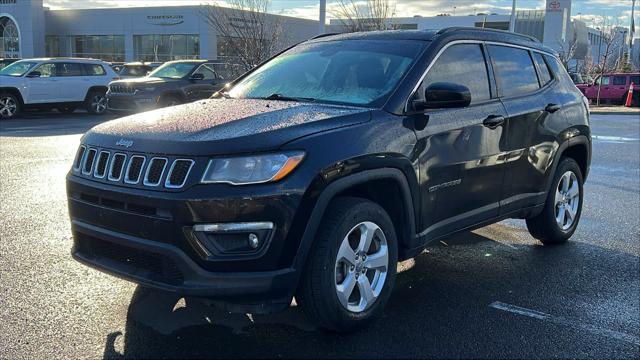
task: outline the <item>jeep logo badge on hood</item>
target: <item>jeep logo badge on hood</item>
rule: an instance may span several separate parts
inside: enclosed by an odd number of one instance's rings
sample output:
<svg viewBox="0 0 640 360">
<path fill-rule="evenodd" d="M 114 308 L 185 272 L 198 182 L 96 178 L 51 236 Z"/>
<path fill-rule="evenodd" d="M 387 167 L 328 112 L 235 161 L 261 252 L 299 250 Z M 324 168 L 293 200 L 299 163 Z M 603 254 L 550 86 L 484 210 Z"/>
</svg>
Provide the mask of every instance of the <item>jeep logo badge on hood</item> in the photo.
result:
<svg viewBox="0 0 640 360">
<path fill-rule="evenodd" d="M 133 141 L 131 140 L 119 139 L 121 140 L 117 141 L 115 145 L 118 146 L 122 146 L 128 148 L 132 146 L 133 145 Z"/>
</svg>

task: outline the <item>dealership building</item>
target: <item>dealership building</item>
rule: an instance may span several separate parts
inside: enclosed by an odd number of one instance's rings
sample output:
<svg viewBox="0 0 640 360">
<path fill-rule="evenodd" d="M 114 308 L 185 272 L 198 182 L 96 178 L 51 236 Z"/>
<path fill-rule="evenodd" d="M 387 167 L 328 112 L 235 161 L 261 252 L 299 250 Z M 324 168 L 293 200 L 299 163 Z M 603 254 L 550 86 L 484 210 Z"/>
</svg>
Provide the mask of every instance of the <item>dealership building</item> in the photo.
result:
<svg viewBox="0 0 640 360">
<path fill-rule="evenodd" d="M 133 61 L 165 61 L 177 59 L 222 59 L 234 56 L 224 42 L 232 40 L 218 35 L 205 17 L 210 8 L 203 6 L 187 6 L 61 10 L 53 10 L 43 7 L 43 0 L 0 0 L 0 58 L 24 58 L 52 56 L 92 57 L 114 62 Z M 319 27 L 317 21 L 268 14 L 266 23 L 278 23 L 282 30 L 282 47 L 302 41 L 317 35 Z M 232 26 L 252 26 L 241 18 L 230 17 Z"/>
</svg>

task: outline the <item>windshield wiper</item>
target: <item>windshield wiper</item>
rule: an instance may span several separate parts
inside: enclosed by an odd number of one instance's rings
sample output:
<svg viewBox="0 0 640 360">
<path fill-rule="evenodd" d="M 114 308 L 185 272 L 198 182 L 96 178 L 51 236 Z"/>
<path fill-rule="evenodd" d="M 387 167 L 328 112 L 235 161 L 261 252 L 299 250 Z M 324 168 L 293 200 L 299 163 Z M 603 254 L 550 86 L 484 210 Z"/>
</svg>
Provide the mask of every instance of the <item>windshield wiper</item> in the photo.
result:
<svg viewBox="0 0 640 360">
<path fill-rule="evenodd" d="M 277 93 L 275 93 L 263 98 L 260 99 L 269 100 L 287 101 L 306 102 L 314 102 L 315 100 L 314 98 L 302 97 L 293 97 L 285 96 L 281 94 Z"/>
</svg>

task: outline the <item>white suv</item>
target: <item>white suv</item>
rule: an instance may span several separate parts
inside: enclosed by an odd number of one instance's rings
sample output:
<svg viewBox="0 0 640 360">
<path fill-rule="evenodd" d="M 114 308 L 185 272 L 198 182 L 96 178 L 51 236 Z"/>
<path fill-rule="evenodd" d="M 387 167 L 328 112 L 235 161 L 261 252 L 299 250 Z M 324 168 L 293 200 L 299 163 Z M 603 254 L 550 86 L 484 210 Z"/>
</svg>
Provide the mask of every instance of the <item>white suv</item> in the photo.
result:
<svg viewBox="0 0 640 360">
<path fill-rule="evenodd" d="M 70 113 L 79 107 L 85 107 L 88 112 L 95 114 L 103 114 L 106 110 L 106 94 L 108 83 L 119 78 L 108 63 L 99 60 L 72 58 L 46 58 L 44 59 L 29 59 L 18 61 L 0 70 L 0 119 L 7 119 L 15 117 L 23 110 L 29 108 L 50 109 L 55 108 L 64 113 Z"/>
</svg>

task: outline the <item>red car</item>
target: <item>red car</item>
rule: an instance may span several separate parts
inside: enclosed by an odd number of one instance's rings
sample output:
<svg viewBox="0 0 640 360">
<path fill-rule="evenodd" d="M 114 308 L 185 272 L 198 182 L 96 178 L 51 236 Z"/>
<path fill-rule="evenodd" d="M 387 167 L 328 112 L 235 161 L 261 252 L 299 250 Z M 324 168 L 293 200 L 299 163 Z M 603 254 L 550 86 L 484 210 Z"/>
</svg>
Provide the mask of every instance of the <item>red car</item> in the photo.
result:
<svg viewBox="0 0 640 360">
<path fill-rule="evenodd" d="M 609 73 L 597 78 L 593 84 L 585 86 L 581 84 L 581 86 L 577 86 L 585 95 L 590 101 L 596 101 L 598 94 L 599 83 L 602 82 L 600 90 L 600 98 L 601 102 L 610 102 L 625 103 L 630 85 L 632 82 L 634 85 L 635 92 L 640 91 L 640 73 Z"/>
</svg>

